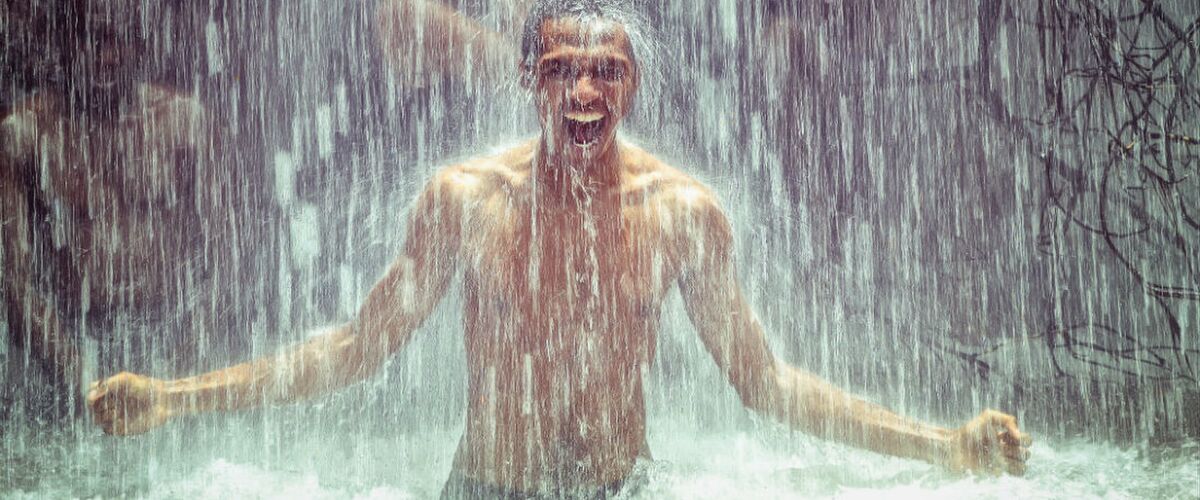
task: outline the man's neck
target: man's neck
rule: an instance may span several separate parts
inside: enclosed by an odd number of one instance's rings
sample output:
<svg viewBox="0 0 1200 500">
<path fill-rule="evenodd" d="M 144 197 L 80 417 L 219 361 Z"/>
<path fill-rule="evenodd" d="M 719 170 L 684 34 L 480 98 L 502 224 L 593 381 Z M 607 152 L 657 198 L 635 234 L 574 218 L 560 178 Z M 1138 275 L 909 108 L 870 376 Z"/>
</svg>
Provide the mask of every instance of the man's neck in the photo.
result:
<svg viewBox="0 0 1200 500">
<path fill-rule="evenodd" d="M 538 194 L 547 200 L 578 201 L 582 198 L 590 199 L 617 192 L 620 183 L 621 161 L 621 150 L 615 138 L 607 149 L 591 157 L 577 160 L 550 151 L 544 138 L 539 143 L 534 162 L 534 172 L 538 185 Z"/>
</svg>

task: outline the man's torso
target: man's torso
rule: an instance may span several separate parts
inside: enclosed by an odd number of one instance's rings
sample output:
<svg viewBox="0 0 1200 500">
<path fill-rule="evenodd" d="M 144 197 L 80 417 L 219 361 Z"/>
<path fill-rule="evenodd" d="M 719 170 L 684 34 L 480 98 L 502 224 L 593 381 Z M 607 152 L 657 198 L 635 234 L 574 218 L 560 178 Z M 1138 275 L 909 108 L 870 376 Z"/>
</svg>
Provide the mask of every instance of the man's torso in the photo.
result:
<svg viewBox="0 0 1200 500">
<path fill-rule="evenodd" d="M 495 158 L 466 164 L 453 173 L 463 203 L 460 256 L 465 286 L 469 398 L 467 428 L 455 467 L 472 478 L 527 490 L 543 484 L 609 484 L 625 476 L 644 449 L 645 417 L 641 375 L 654 357 L 656 328 L 662 302 L 679 275 L 681 234 L 675 223 L 688 195 L 704 191 L 701 185 L 639 150 L 624 147 L 620 189 L 606 191 L 596 189 L 575 198 L 554 200 L 534 195 L 535 183 L 531 178 L 532 147 L 527 145 Z"/>
</svg>

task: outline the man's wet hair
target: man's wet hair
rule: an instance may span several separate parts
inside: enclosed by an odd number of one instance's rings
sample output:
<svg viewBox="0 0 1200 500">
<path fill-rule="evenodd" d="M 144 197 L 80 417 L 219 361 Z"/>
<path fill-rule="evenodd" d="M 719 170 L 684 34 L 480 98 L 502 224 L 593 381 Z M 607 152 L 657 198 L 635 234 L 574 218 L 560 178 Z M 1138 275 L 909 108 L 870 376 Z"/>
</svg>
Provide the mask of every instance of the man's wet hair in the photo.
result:
<svg viewBox="0 0 1200 500">
<path fill-rule="evenodd" d="M 636 12 L 630 0 L 538 0 L 532 8 L 524 24 L 520 42 L 521 63 L 524 69 L 531 70 L 542 55 L 544 50 L 540 33 L 542 27 L 545 22 L 553 19 L 608 20 L 623 26 L 631 41 L 630 55 L 636 65 L 637 60 L 634 39 L 644 37 L 641 18 Z"/>
</svg>

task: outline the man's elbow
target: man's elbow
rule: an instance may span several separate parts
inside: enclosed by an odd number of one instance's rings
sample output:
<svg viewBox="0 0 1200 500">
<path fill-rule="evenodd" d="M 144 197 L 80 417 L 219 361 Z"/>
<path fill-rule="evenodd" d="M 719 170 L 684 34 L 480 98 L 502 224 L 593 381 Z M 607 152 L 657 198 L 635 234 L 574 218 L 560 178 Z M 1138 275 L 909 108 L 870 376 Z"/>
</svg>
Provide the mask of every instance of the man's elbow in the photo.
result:
<svg viewBox="0 0 1200 500">
<path fill-rule="evenodd" d="M 743 405 L 747 408 L 759 413 L 774 414 L 782 407 L 781 403 L 784 399 L 776 367 L 772 366 L 751 368 L 745 367 L 733 367 L 728 373 L 729 378 Z"/>
<path fill-rule="evenodd" d="M 386 361 L 389 351 L 384 341 L 359 332 L 351 325 L 345 325 L 333 333 L 331 341 L 331 347 L 340 363 L 336 369 L 343 380 L 343 386 L 363 381 L 374 375 Z"/>
</svg>

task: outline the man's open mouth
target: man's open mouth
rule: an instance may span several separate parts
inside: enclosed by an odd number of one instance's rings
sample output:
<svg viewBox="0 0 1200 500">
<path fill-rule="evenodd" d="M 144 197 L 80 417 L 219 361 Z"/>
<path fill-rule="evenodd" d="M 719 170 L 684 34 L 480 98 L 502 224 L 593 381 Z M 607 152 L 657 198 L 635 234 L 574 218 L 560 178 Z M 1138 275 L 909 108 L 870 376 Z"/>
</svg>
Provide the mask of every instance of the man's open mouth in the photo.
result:
<svg viewBox="0 0 1200 500">
<path fill-rule="evenodd" d="M 603 113 L 593 111 L 589 112 L 567 112 L 564 118 L 564 127 L 567 135 L 575 146 L 588 147 L 600 142 L 607 119 Z"/>
</svg>

